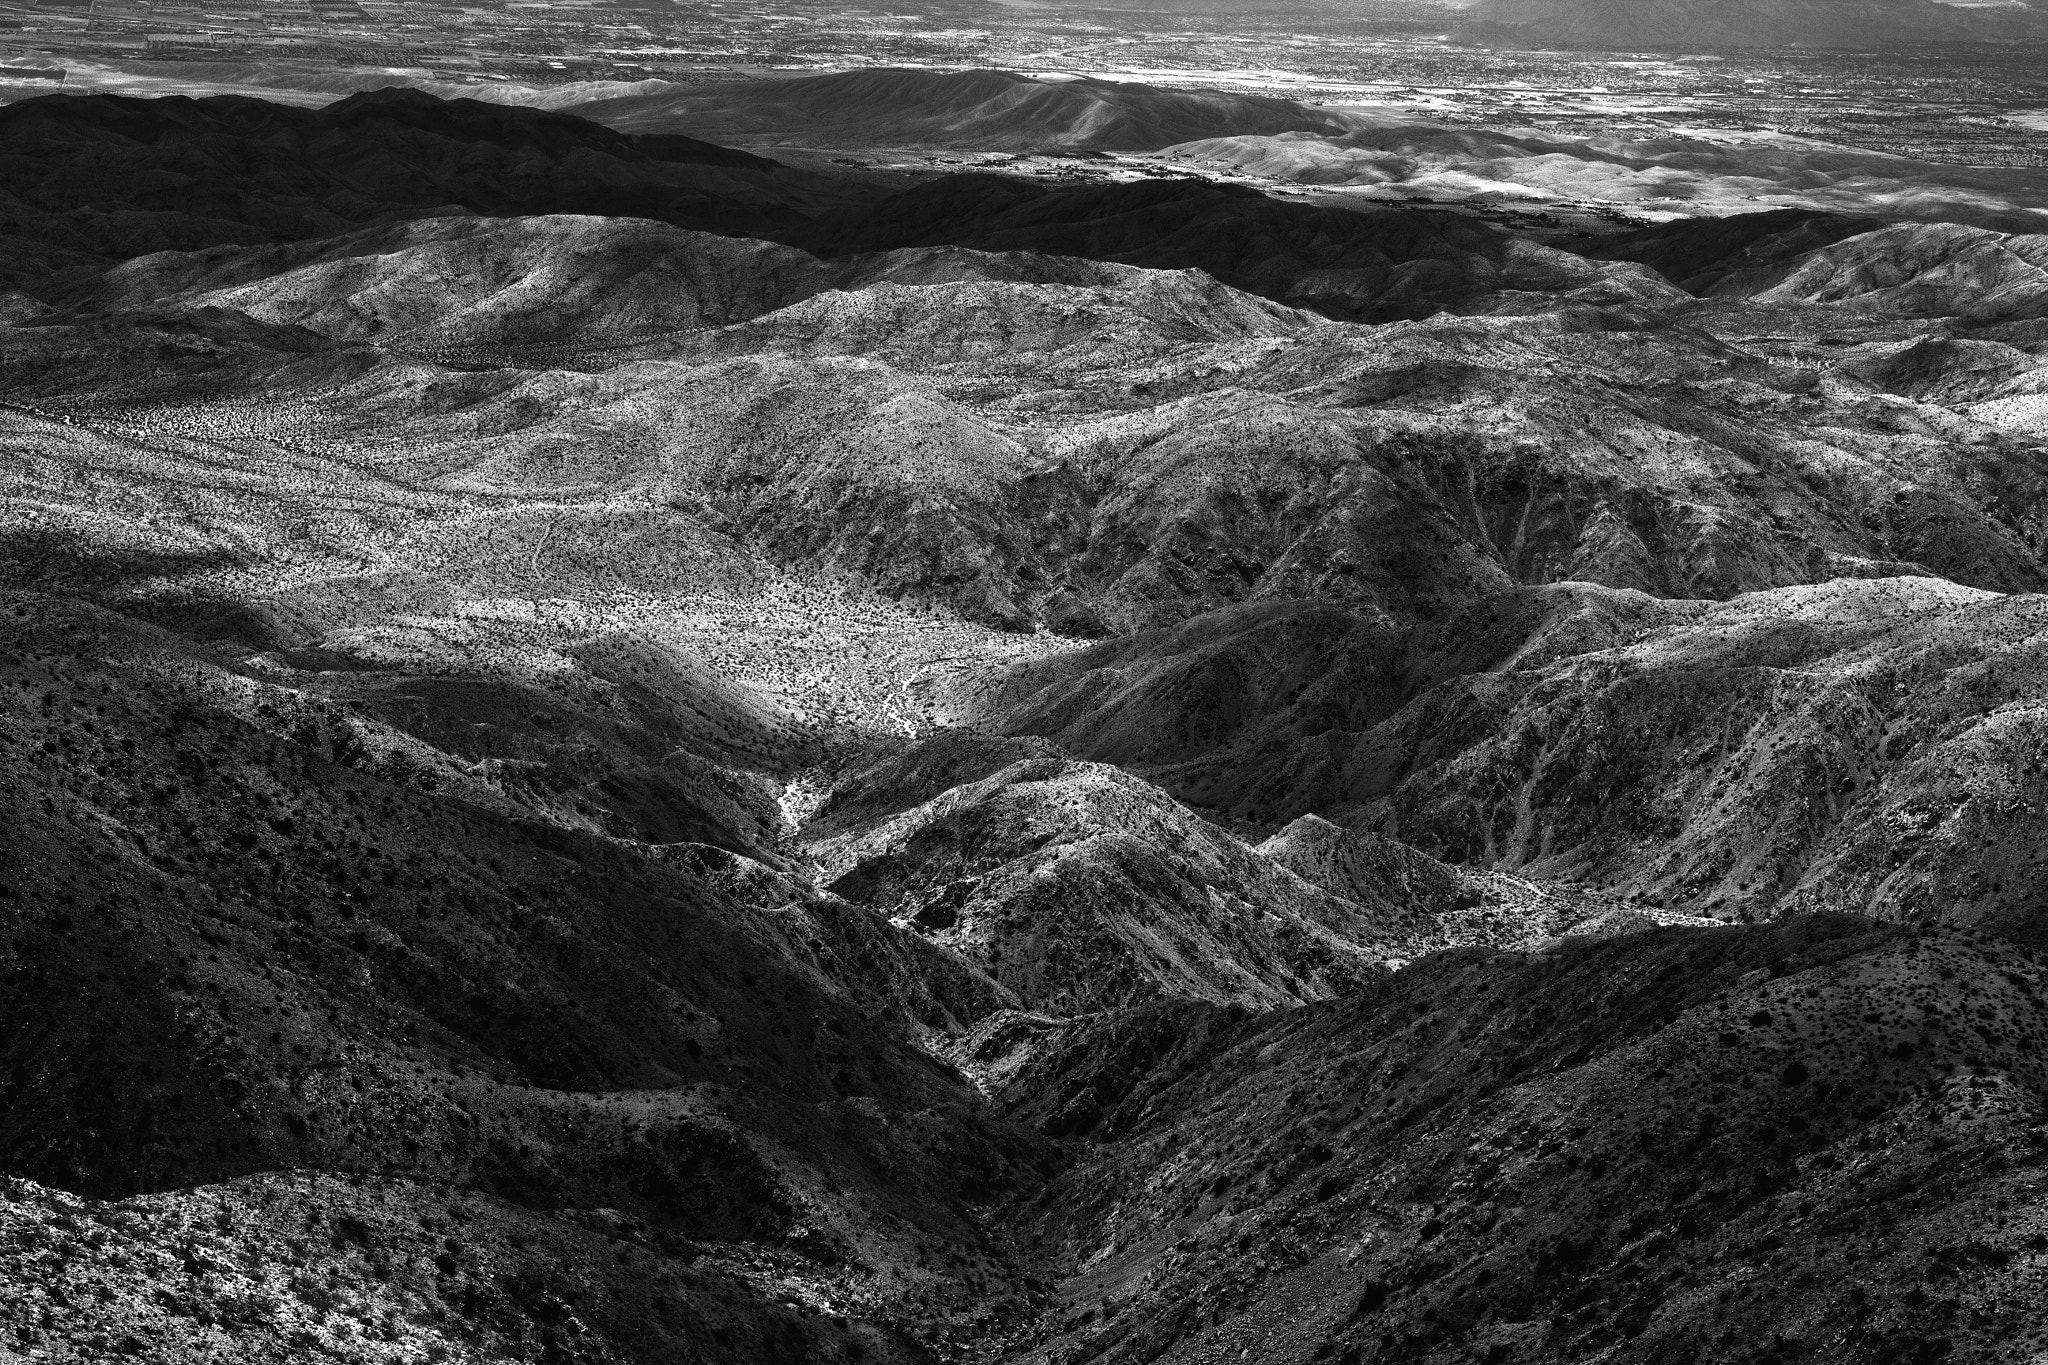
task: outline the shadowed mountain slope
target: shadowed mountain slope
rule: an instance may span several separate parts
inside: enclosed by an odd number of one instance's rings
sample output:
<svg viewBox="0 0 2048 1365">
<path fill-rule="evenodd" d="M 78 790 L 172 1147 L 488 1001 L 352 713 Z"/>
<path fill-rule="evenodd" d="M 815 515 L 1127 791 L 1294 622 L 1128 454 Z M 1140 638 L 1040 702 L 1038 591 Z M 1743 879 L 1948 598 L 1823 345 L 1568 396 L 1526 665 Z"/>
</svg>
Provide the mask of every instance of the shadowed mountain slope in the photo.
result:
<svg viewBox="0 0 2048 1365">
<path fill-rule="evenodd" d="M 1054 1131 L 1087 1136 L 1086 1157 L 1031 1205 L 1030 1221 L 1070 1277 L 1035 1335 L 1064 1359 L 1092 1362 L 1374 1362 L 1528 1361 L 2021 1360 L 2044 1340 L 2036 1304 L 2048 1231 L 2035 1190 L 2044 1156 L 2043 961 L 2004 940 L 1949 931 L 1900 935 L 1853 920 L 1804 919 L 1773 928 L 1662 931 L 1528 955 L 1472 951 L 1437 955 L 1350 999 L 1263 1017 L 1185 1006 L 1101 1018 L 1044 1053 L 1009 1083 L 1015 1111 Z"/>
<path fill-rule="evenodd" d="M 822 902 L 754 908 L 716 888 L 698 846 L 604 838 L 523 813 L 496 791 L 492 766 L 440 751 L 339 701 L 218 667 L 187 640 L 45 596 L 8 594 L 0 748 L 6 1002 L 0 1013 L 0 1145 L 10 1171 L 98 1197 L 174 1188 L 296 1166 L 483 1190 L 534 1212 L 512 1216 L 561 1253 L 589 1237 L 548 1211 L 607 1208 L 626 1218 L 597 1239 L 638 1243 L 673 1275 L 701 1256 L 745 1341 L 776 1327 L 771 1279 L 809 1275 L 890 1336 L 964 1307 L 953 1268 L 992 1249 L 970 1208 L 1032 1172 L 1040 1150 L 1028 1135 L 995 1122 L 955 1075 L 907 1042 L 921 1015 L 942 1013 L 929 984 L 949 978 L 971 998 L 993 988 L 877 918 Z M 498 1297 L 498 1277 L 459 1251 L 438 1292 L 515 1334 L 548 1334 L 545 1301 Z M 699 1328 L 675 1318 L 617 1333 L 639 1359 L 666 1359 Z M 916 1112 L 918 1132 L 875 1147 L 888 1115 Z M 358 1244 L 398 1251 L 384 1230 Z M 348 1203 L 306 1191 L 311 1210 Z"/>
<path fill-rule="evenodd" d="M 1460 215 L 1378 206 L 1343 208 L 1284 203 L 1244 187 L 1175 180 L 1065 187 L 996 175 L 958 175 L 915 188 L 872 205 L 823 214 L 782 238 L 825 257 L 917 246 L 956 245 L 987 251 L 1027 250 L 1165 269 L 1200 268 L 1232 287 L 1347 319 L 1370 321 L 1426 316 L 1500 290 L 1569 288 L 1594 282 L 1600 273 L 1578 258 L 1530 245 Z"/>
<path fill-rule="evenodd" d="M 1886 226 L 1880 219 L 1794 209 L 1678 220 L 1622 234 L 1573 244 L 1591 259 L 1634 261 L 1650 267 L 1694 295 L 1748 295 L 1761 292 L 1804 264 L 1806 255 L 1844 239 Z"/>
<path fill-rule="evenodd" d="M 1358 903 L 1409 907 L 1438 915 L 1472 904 L 1479 895 L 1462 873 L 1399 843 L 1366 831 L 1346 829 L 1311 814 L 1298 819 L 1256 847 L 1259 852 L 1311 883 Z"/>
<path fill-rule="evenodd" d="M 341 233 L 357 225 L 464 210 L 491 215 L 567 212 L 645 217 L 710 231 L 759 234 L 859 193 L 827 177 L 791 170 L 767 159 L 670 134 L 628 135 L 572 116 L 393 89 L 355 95 L 319 110 L 304 110 L 241 97 L 136 99 L 110 95 L 54 96 L 8 105 L 0 118 L 0 286 L 27 288 L 92 259 L 117 260 L 160 250 L 298 240 Z"/>
</svg>

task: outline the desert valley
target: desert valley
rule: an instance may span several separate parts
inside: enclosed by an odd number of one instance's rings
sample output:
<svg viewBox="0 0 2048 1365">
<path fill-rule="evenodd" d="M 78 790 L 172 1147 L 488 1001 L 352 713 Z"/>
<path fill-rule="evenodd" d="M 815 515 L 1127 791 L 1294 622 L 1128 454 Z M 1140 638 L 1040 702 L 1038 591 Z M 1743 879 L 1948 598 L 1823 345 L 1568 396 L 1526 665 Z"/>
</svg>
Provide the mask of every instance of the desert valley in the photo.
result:
<svg viewBox="0 0 2048 1365">
<path fill-rule="evenodd" d="M 0 2 L 0 1120 L 0 1358 L 36 1361 L 1412 1363 L 2037 1361 L 2048 1344 L 2048 360 L 2048 9 L 1887 0 L 1206 6 L 936 5 L 909 15 L 647 4 L 153 6 Z"/>
</svg>

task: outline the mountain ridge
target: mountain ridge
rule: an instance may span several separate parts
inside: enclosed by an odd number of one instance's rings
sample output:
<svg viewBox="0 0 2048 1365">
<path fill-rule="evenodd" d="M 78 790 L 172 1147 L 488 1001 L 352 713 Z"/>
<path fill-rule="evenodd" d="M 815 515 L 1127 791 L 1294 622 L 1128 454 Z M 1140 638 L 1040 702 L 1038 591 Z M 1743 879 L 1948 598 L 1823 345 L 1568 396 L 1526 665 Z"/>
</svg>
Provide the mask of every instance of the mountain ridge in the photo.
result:
<svg viewBox="0 0 2048 1365">
<path fill-rule="evenodd" d="M 628 95 L 569 106 L 572 113 L 633 132 L 682 130 L 770 145 L 779 140 L 826 147 L 926 145 L 993 150 L 1150 150 L 1189 140 L 1213 129 L 1271 132 L 1341 126 L 1341 119 L 1299 102 L 1268 96 L 1199 90 L 1165 91 L 1146 85 L 1086 77 L 1050 79 L 1002 70 L 938 71 L 915 68 L 873 68 L 814 76 L 749 82 L 706 93 L 686 88 Z"/>
<path fill-rule="evenodd" d="M 1176 175 L 885 177 L 666 160 L 615 128 L 403 95 L 367 96 L 328 116 L 229 104 L 22 103 L 0 113 L 37 272 L 0 314 L 0 1355 L 601 1365 L 804 1360 L 829 1365 L 1686 1361 L 1698 1365 L 2017 1359 L 2044 1337 L 2043 835 L 2048 332 L 2032 234 L 1801 211 L 1554 239 L 1412 205 L 1354 212 Z M 159 145 L 81 134 L 96 116 L 167 130 Z M 1018 82 L 966 79 L 939 124 Z M 63 235 L 114 184 L 104 240 Z M 326 203 L 371 168 L 391 194 Z M 622 186 L 667 216 L 602 212 Z"/>
</svg>

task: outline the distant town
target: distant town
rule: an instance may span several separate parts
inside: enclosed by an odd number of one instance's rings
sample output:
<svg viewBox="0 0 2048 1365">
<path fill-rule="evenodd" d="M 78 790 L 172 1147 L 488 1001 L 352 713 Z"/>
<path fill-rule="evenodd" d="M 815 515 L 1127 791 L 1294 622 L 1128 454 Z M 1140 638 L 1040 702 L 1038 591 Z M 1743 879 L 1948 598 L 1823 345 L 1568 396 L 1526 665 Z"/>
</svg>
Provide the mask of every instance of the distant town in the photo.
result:
<svg viewBox="0 0 2048 1365">
<path fill-rule="evenodd" d="M 344 67 L 400 67 L 447 80 L 559 81 L 675 77 L 708 60 L 773 59 L 774 52 L 693 51 L 675 41 L 678 28 L 695 27 L 717 6 L 676 6 L 657 0 L 633 5 L 601 0 L 493 0 L 489 3 L 443 4 L 420 0 L 0 0 L 0 80 L 63 82 L 62 57 L 84 61 L 285 62 Z"/>
</svg>

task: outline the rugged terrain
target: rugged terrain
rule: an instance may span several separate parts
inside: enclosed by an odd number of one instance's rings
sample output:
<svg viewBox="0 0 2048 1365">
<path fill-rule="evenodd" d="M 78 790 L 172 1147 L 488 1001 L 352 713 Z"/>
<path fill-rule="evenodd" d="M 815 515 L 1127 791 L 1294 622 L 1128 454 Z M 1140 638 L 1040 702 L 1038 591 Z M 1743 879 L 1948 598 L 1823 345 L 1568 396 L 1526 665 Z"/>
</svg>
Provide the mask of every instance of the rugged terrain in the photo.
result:
<svg viewBox="0 0 2048 1365">
<path fill-rule="evenodd" d="M 0 1350 L 36 1359 L 1431 1361 L 2027 1360 L 2042 1348 L 2042 812 L 2048 239 L 1995 227 L 1797 209 L 1574 236 L 1425 207 L 1288 200 L 1198 178 L 801 170 L 710 144 L 410 92 L 302 110 L 238 101 L 29 100 L 0 111 L 14 269 L 0 321 Z M 1235 103 L 1088 90 L 1163 136 L 1284 136 Z"/>
<path fill-rule="evenodd" d="M 574 211 L 651 218 L 709 231 L 755 233 L 861 195 L 857 182 L 794 170 L 766 158 L 672 134 L 636 136 L 549 112 L 392 89 L 361 92 L 314 111 L 242 97 L 134 99 L 113 95 L 36 99 L 0 109 L 0 288 L 14 288 L 143 253 L 323 237 L 368 223 L 465 211 L 496 215 Z"/>
<path fill-rule="evenodd" d="M 686 125 L 707 137 L 746 142 L 766 137 L 814 147 L 938 146 L 951 150 L 1146 150 L 1220 133 L 1315 131 L 1341 126 L 1341 120 L 1290 100 L 1210 91 L 1164 91 L 1145 85 L 1086 78 L 1049 80 L 1003 71 L 936 72 L 884 69 L 840 72 L 801 81 L 770 79 L 706 90 L 675 88 L 619 95 L 577 104 L 576 113 L 631 132 L 665 132 Z"/>
</svg>

